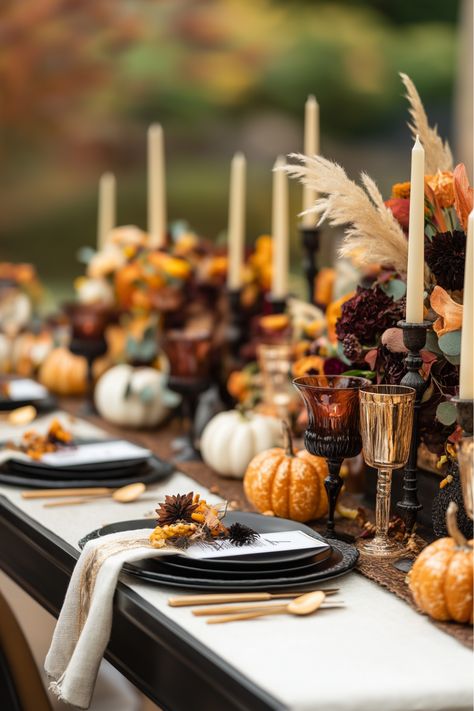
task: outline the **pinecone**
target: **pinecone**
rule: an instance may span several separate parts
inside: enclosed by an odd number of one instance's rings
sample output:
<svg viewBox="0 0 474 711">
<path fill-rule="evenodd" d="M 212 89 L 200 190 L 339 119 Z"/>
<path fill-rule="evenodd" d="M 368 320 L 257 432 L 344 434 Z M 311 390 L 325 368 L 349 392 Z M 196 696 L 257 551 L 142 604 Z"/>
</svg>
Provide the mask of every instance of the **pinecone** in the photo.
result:
<svg viewBox="0 0 474 711">
<path fill-rule="evenodd" d="M 342 344 L 343 344 L 343 353 L 352 363 L 356 363 L 362 359 L 363 350 L 361 345 L 357 337 L 353 334 L 349 334 L 344 337 Z"/>
<path fill-rule="evenodd" d="M 194 503 L 194 494 L 191 492 L 185 495 L 180 495 L 166 496 L 165 501 L 159 504 L 159 508 L 155 510 L 158 516 L 158 526 L 171 525 L 179 521 L 189 522 L 193 522 L 192 515 L 197 508 L 199 503 Z"/>
</svg>

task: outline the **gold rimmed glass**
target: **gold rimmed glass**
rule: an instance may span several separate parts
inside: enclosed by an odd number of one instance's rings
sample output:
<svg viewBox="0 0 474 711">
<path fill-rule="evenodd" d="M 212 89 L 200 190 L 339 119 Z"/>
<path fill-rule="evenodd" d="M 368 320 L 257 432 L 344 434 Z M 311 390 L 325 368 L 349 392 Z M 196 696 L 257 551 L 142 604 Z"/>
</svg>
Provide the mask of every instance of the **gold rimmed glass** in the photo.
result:
<svg viewBox="0 0 474 711">
<path fill-rule="evenodd" d="M 361 553 L 376 557 L 390 557 L 398 555 L 403 549 L 401 545 L 388 539 L 392 470 L 404 467 L 408 459 L 412 434 L 415 397 L 415 390 L 411 387 L 392 385 L 370 385 L 360 389 L 360 421 L 363 455 L 366 463 L 378 470 L 376 505 L 376 530 L 374 539 L 361 546 Z"/>
<path fill-rule="evenodd" d="M 472 519 L 474 518 L 474 437 L 463 437 L 459 443 L 457 449 L 460 478 L 465 509 L 468 516 Z"/>
</svg>

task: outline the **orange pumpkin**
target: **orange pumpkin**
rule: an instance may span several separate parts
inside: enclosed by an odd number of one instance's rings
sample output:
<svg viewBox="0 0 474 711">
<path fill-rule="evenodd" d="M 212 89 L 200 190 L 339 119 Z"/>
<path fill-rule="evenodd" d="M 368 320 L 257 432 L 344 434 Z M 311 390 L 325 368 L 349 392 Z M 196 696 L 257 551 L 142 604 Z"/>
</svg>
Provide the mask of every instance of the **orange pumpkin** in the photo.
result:
<svg viewBox="0 0 474 711">
<path fill-rule="evenodd" d="M 324 480 L 327 474 L 327 466 L 325 460 L 314 456 L 303 450 L 295 454 L 293 449 L 289 427 L 285 422 L 285 448 L 274 448 L 263 452 L 255 456 L 247 468 L 243 481 L 245 495 L 258 511 L 302 522 L 320 518 L 326 514 L 328 509 L 327 498 L 324 487 Z"/>
<path fill-rule="evenodd" d="M 435 620 L 465 623 L 473 621 L 473 562 L 474 556 L 473 541 L 467 541 L 457 527 L 456 519 L 457 505 L 451 501 L 447 513 L 447 526 L 451 537 L 439 539 L 425 548 L 417 558 L 408 576 L 409 586 L 418 607 Z"/>
<path fill-rule="evenodd" d="M 84 357 L 72 354 L 66 347 L 57 347 L 51 351 L 44 361 L 40 368 L 38 376 L 39 381 L 51 392 L 59 395 L 68 396 L 85 395 L 87 388 L 87 363 Z M 101 358 L 94 362 L 94 374 L 96 378 L 100 375 L 107 369 L 108 363 L 107 359 Z"/>
</svg>

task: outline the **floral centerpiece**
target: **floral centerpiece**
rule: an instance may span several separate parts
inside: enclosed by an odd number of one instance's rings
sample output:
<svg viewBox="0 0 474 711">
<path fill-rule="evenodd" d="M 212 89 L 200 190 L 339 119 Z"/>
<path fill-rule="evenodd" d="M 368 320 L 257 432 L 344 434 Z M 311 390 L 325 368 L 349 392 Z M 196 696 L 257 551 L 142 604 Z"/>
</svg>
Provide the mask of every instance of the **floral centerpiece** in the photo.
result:
<svg viewBox="0 0 474 711">
<path fill-rule="evenodd" d="M 408 250 L 407 232 L 410 197 L 410 182 L 394 184 L 391 197 L 385 201 L 375 183 L 366 173 L 361 174 L 361 186 L 349 178 L 341 166 L 322 157 L 294 155 L 299 164 L 286 165 L 286 171 L 322 195 L 310 211 L 334 226 L 346 226 L 340 254 L 353 260 L 358 266 L 375 268 L 376 275 L 371 283 L 364 283 L 342 303 L 335 327 L 338 343 L 338 357 L 354 370 L 371 371 L 378 382 L 399 383 L 405 372 L 403 334 L 397 323 L 404 317 Z M 423 356 L 423 374 L 427 382 L 421 414 L 421 441 L 440 456 L 449 442 L 456 438 L 455 409 L 448 399 L 456 394 L 459 382 L 459 362 L 467 218 L 473 206 L 473 190 L 468 181 L 465 166 L 461 163 L 454 167 L 450 147 L 429 124 L 424 108 L 414 85 L 408 76 L 401 74 L 410 105 L 411 133 L 419 136 L 425 150 L 425 249 L 425 317 L 433 321 L 433 330 L 429 332 Z"/>
</svg>

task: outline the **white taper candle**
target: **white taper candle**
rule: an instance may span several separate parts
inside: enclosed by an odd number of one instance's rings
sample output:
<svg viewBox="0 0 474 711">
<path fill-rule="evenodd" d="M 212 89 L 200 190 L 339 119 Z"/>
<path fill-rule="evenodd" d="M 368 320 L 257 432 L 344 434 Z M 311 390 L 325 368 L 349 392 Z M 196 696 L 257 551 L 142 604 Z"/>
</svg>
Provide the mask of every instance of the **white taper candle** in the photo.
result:
<svg viewBox="0 0 474 711">
<path fill-rule="evenodd" d="M 239 289 L 242 284 L 242 267 L 244 259 L 245 241 L 246 165 L 245 157 L 242 152 L 237 152 L 231 162 L 229 197 L 228 236 L 228 268 L 227 285 L 229 289 L 234 290 Z"/>
<path fill-rule="evenodd" d="M 160 124 L 152 124 L 148 130 L 148 230 L 150 238 L 150 246 L 158 248 L 165 246 L 166 242 L 167 225 L 166 192 L 165 163 L 163 130 Z"/>
<path fill-rule="evenodd" d="M 468 221 L 464 281 L 462 330 L 460 364 L 460 380 L 459 397 L 465 399 L 474 399 L 474 210 L 470 213 Z"/>
<path fill-rule="evenodd" d="M 272 279 L 271 294 L 276 299 L 281 299 L 286 297 L 288 293 L 289 247 L 289 218 L 288 195 L 288 177 L 282 169 L 286 162 L 284 157 L 279 156 L 274 165 L 272 203 L 272 227 L 273 249 Z"/>
<path fill-rule="evenodd" d="M 98 211 L 97 246 L 99 250 L 103 249 L 106 245 L 108 236 L 111 231 L 116 225 L 116 181 L 113 173 L 107 172 L 102 175 L 99 182 Z"/>
<path fill-rule="evenodd" d="M 309 95 L 305 105 L 304 140 L 304 154 L 311 156 L 319 154 L 320 146 L 319 106 L 315 96 Z M 305 211 L 313 206 L 318 197 L 317 191 L 303 184 L 303 197 L 302 210 Z M 302 216 L 302 227 L 314 227 L 316 220 L 315 216 L 311 214 L 307 214 Z"/>
<path fill-rule="evenodd" d="M 406 318 L 407 323 L 423 323 L 424 281 L 424 149 L 417 135 L 412 151 L 409 223 L 408 250 L 407 283 Z"/>
</svg>

